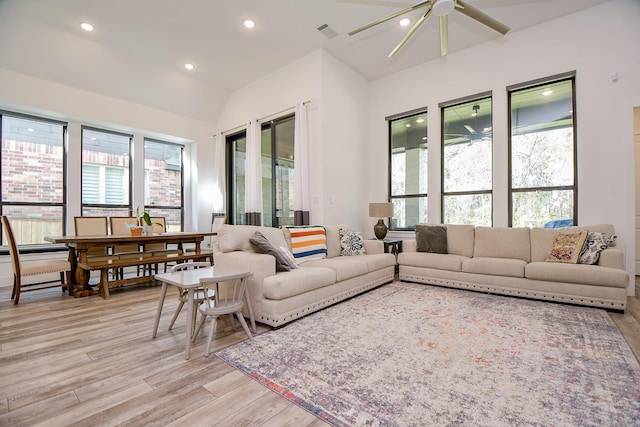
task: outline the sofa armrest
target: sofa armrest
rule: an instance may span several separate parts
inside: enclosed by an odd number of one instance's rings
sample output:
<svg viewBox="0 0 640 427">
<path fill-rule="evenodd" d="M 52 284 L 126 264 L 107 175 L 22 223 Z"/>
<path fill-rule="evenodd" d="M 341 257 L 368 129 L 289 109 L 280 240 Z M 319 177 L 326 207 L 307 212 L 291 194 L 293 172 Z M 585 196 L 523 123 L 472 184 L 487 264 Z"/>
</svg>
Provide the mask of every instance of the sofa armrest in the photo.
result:
<svg viewBox="0 0 640 427">
<path fill-rule="evenodd" d="M 377 240 L 363 240 L 364 244 L 365 252 L 367 254 L 380 254 L 384 253 L 384 246 L 382 242 Z"/>
<path fill-rule="evenodd" d="M 228 269 L 249 270 L 252 274 L 249 278 L 247 284 L 252 300 L 252 304 L 254 299 L 262 301 L 263 297 L 263 281 L 265 278 L 276 274 L 276 270 L 275 257 L 267 254 L 263 254 L 241 251 L 232 251 L 230 252 L 223 252 L 215 254 L 214 259 L 214 268 L 219 267 L 222 269 Z"/>
<path fill-rule="evenodd" d="M 597 264 L 604 267 L 615 268 L 624 270 L 624 253 L 622 250 L 615 248 L 607 248 L 601 253 Z"/>
</svg>

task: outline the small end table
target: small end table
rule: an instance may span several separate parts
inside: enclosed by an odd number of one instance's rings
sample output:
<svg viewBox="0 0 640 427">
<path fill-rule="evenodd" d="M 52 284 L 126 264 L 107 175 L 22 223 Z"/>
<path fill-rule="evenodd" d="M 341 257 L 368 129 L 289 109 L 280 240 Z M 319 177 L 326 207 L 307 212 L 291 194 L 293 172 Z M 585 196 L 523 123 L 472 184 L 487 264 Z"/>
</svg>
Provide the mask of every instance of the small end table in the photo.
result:
<svg viewBox="0 0 640 427">
<path fill-rule="evenodd" d="M 395 273 L 397 274 L 399 271 L 399 266 L 397 260 L 398 254 L 402 252 L 403 246 L 403 240 L 399 239 L 383 239 L 382 242 L 384 246 L 384 253 L 393 253 L 396 259 Z"/>
</svg>

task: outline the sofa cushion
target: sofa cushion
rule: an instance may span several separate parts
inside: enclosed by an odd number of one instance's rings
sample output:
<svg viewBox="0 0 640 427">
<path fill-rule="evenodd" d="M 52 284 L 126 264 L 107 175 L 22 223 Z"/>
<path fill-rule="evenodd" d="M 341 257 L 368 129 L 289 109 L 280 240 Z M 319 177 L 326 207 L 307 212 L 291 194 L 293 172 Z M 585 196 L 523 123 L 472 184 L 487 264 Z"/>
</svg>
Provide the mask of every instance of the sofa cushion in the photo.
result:
<svg viewBox="0 0 640 427">
<path fill-rule="evenodd" d="M 323 226 L 288 226 L 287 229 L 290 235 L 292 252 L 298 264 L 312 260 L 327 258 L 327 240 L 326 231 Z"/>
<path fill-rule="evenodd" d="M 341 281 L 366 274 L 369 271 L 367 263 L 363 258 L 369 255 L 363 255 L 365 256 L 341 257 L 328 258 L 320 260 L 315 260 L 306 262 L 301 266 L 301 270 L 304 270 L 307 266 L 312 267 L 317 267 L 328 268 L 334 270 L 336 274 L 336 281 Z"/>
<path fill-rule="evenodd" d="M 422 252 L 403 252 L 398 255 L 398 261 L 400 265 L 404 265 L 423 268 L 429 268 L 459 272 L 462 271 L 462 262 L 469 258 L 460 255 L 448 254 L 420 253 Z"/>
<path fill-rule="evenodd" d="M 264 278 L 263 283 L 263 296 L 268 299 L 280 300 L 314 290 L 323 287 L 331 285 L 336 282 L 336 274 L 334 270 L 327 268 L 318 268 L 305 266 L 304 268 L 279 273 Z"/>
<path fill-rule="evenodd" d="M 340 233 L 340 229 L 349 231 L 350 227 L 347 225 L 325 225 L 327 244 L 327 257 L 330 258 L 340 256 L 341 250 Z"/>
<path fill-rule="evenodd" d="M 340 243 L 341 245 L 340 256 L 349 256 L 362 255 L 365 253 L 364 242 L 361 233 L 343 229 L 340 229 Z"/>
<path fill-rule="evenodd" d="M 478 226 L 475 230 L 475 236 L 474 257 L 504 258 L 515 259 L 519 259 L 529 262 L 531 249 L 530 240 L 530 232 L 529 228 L 494 227 L 482 227 Z"/>
<path fill-rule="evenodd" d="M 260 232 L 268 239 L 272 246 L 276 247 L 283 246 L 288 246 L 282 230 L 277 228 L 248 225 L 238 225 L 222 224 L 217 232 L 218 246 L 221 252 L 242 251 L 254 251 L 249 241 L 256 231 Z"/>
<path fill-rule="evenodd" d="M 415 233 L 417 245 L 417 251 L 420 252 L 446 254 L 448 253 L 447 242 L 447 228 L 441 225 L 429 225 L 419 224 L 415 226 Z"/>
<path fill-rule="evenodd" d="M 593 232 L 589 231 L 586 240 L 579 258 L 578 263 L 583 264 L 588 264 L 592 265 L 597 263 L 601 253 L 615 242 L 617 236 L 607 233 Z"/>
<path fill-rule="evenodd" d="M 531 262 L 525 268 L 525 276 L 527 279 L 557 282 L 576 283 L 590 285 L 601 286 L 618 287 L 623 288 L 627 287 L 629 279 L 628 273 L 624 270 L 610 268 L 591 265 L 581 265 L 561 263 L 537 262 Z"/>
<path fill-rule="evenodd" d="M 578 262 L 580 255 L 588 234 L 589 233 L 585 230 L 569 233 L 559 233 L 555 238 L 551 248 L 551 252 L 545 261 L 551 262 L 570 263 L 575 264 Z"/>
<path fill-rule="evenodd" d="M 380 254 L 369 254 L 358 256 L 357 259 L 362 260 L 366 262 L 368 268 L 368 272 L 376 271 L 388 267 L 395 266 L 396 262 L 395 255 L 388 253 L 384 253 Z"/>
<path fill-rule="evenodd" d="M 280 252 L 274 247 L 270 243 L 266 237 L 260 232 L 256 231 L 253 236 L 249 240 L 255 251 L 259 253 L 264 253 L 270 255 L 274 257 L 276 261 L 276 271 L 289 271 L 290 267 L 286 258 L 284 258 Z"/>
<path fill-rule="evenodd" d="M 474 249 L 475 230 L 475 226 L 471 225 L 460 225 L 446 224 L 447 232 L 447 245 L 448 253 L 451 254 L 461 255 L 467 257 L 472 257 Z"/>
<path fill-rule="evenodd" d="M 473 257 L 462 262 L 462 271 L 466 273 L 471 273 L 491 275 L 501 276 L 518 277 L 522 278 L 525 277 L 525 267 L 527 263 L 526 261 L 519 259 L 496 258 L 482 257 Z"/>
</svg>

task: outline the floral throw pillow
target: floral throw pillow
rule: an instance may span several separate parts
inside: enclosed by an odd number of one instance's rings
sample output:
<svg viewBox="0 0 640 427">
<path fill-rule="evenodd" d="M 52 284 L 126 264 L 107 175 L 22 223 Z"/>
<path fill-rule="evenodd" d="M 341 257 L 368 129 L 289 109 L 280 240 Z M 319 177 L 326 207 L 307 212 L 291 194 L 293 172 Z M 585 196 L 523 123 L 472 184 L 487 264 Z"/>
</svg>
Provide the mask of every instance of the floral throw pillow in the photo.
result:
<svg viewBox="0 0 640 427">
<path fill-rule="evenodd" d="M 361 255 L 365 253 L 364 242 L 361 233 L 343 229 L 339 229 L 341 249 L 340 250 L 340 256 L 348 256 Z"/>
<path fill-rule="evenodd" d="M 594 232 L 588 232 L 587 238 L 584 246 L 581 252 L 578 263 L 583 264 L 596 264 L 602 251 L 606 249 L 615 242 L 617 236 L 608 233 Z"/>
<path fill-rule="evenodd" d="M 581 252 L 586 240 L 588 233 L 585 229 L 583 231 L 572 233 L 562 233 L 557 235 L 552 246 L 551 252 L 546 261 L 551 262 L 571 263 L 575 264 L 578 262 Z"/>
</svg>

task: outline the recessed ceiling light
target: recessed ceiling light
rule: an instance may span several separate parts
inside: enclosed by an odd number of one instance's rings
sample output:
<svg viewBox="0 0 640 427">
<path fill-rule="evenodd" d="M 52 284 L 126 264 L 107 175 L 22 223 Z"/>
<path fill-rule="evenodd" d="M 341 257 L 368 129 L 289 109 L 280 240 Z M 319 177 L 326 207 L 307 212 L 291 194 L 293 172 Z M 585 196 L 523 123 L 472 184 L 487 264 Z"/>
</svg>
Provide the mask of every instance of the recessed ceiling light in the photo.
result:
<svg viewBox="0 0 640 427">
<path fill-rule="evenodd" d="M 190 63 L 185 63 L 184 66 L 187 70 L 192 70 L 194 69 L 194 65 Z"/>
<path fill-rule="evenodd" d="M 34 129 L 32 128 L 27 128 L 27 131 L 30 132 L 34 132 Z"/>
<path fill-rule="evenodd" d="M 247 28 L 253 28 L 255 27 L 255 23 L 254 21 L 250 19 L 247 19 L 243 21 L 243 25 Z"/>
<path fill-rule="evenodd" d="M 543 92 L 542 93 L 543 96 L 548 96 L 552 94 L 554 92 L 551 90 L 546 90 Z"/>
<path fill-rule="evenodd" d="M 405 18 L 400 20 L 399 24 L 404 27 L 408 26 L 410 23 L 411 22 L 409 18 Z"/>
<path fill-rule="evenodd" d="M 93 25 L 89 23 L 84 22 L 80 24 L 81 28 L 85 30 L 86 31 L 93 31 L 94 29 Z"/>
<path fill-rule="evenodd" d="M 408 128 L 411 127 L 411 124 L 407 123 L 405 126 Z"/>
<path fill-rule="evenodd" d="M 418 123 L 423 123 L 424 121 L 424 119 L 423 118 L 419 118 L 415 121 Z"/>
</svg>

